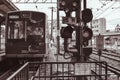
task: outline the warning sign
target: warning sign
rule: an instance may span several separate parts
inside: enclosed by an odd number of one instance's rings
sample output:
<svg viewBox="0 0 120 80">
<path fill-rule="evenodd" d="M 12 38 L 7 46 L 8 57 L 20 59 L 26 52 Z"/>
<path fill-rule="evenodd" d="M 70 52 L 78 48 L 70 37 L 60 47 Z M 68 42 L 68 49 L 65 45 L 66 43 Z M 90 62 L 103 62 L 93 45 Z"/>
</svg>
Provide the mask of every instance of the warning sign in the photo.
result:
<svg viewBox="0 0 120 80">
<path fill-rule="evenodd" d="M 99 34 L 96 38 L 96 47 L 99 51 L 100 50 L 104 48 L 104 36 Z"/>
</svg>

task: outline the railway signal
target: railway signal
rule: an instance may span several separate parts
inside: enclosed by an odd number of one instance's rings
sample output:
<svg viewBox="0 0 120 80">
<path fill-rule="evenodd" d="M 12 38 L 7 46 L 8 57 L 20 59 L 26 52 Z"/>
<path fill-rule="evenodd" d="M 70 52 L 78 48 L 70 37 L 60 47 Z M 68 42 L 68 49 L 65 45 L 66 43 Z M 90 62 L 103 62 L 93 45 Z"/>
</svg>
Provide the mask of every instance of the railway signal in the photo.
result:
<svg viewBox="0 0 120 80">
<path fill-rule="evenodd" d="M 70 11 L 74 11 L 78 9 L 79 9 L 79 0 L 59 0 L 59 10 Z"/>
<path fill-rule="evenodd" d="M 93 16 L 91 9 L 87 9 L 89 8 L 85 9 L 82 11 L 82 21 L 86 23 L 90 22 L 92 20 Z"/>
<path fill-rule="evenodd" d="M 83 45 L 86 46 L 88 45 L 88 41 L 92 38 L 93 34 L 93 31 L 91 29 L 86 26 L 84 26 L 82 31 L 83 35 L 82 33 L 83 37 Z"/>
<path fill-rule="evenodd" d="M 62 27 L 60 33 L 61 33 L 61 37 L 64 38 L 72 38 L 72 36 L 73 28 L 69 25 L 66 27 Z"/>
<path fill-rule="evenodd" d="M 68 40 L 73 37 L 72 36 L 73 29 L 69 24 L 67 27 L 62 27 L 60 33 L 61 33 L 61 37 L 64 38 L 64 51 L 67 52 L 68 52 L 68 47 L 69 43 Z"/>
<path fill-rule="evenodd" d="M 79 0 L 59 0 L 59 8 L 58 9 L 65 12 L 66 16 L 66 18 L 72 18 L 71 13 L 74 11 L 79 10 Z"/>
</svg>

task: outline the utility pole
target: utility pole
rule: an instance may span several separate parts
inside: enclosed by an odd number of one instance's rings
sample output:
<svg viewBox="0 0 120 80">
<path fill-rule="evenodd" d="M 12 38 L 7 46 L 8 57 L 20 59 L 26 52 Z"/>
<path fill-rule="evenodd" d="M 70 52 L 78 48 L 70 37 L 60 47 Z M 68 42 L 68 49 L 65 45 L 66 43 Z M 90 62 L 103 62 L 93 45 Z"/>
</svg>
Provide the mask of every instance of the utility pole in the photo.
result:
<svg viewBox="0 0 120 80">
<path fill-rule="evenodd" d="M 60 30 L 59 32 L 60 28 L 59 20 L 60 22 L 59 17 L 59 0 L 57 0 L 57 54 L 60 54 L 60 32 L 59 34 Z M 57 62 L 58 60 L 58 55 L 57 57 Z"/>
<path fill-rule="evenodd" d="M 79 0 L 79 8 L 76 12 L 76 16 L 78 25 L 76 29 L 76 45 L 78 52 L 78 54 L 79 58 L 78 56 L 77 61 L 81 61 L 80 62 L 84 61 L 83 54 L 83 41 L 82 32 L 81 19 L 81 0 Z"/>
<path fill-rule="evenodd" d="M 51 11 L 51 41 L 53 38 L 53 11 L 54 7 L 50 7 Z"/>
</svg>

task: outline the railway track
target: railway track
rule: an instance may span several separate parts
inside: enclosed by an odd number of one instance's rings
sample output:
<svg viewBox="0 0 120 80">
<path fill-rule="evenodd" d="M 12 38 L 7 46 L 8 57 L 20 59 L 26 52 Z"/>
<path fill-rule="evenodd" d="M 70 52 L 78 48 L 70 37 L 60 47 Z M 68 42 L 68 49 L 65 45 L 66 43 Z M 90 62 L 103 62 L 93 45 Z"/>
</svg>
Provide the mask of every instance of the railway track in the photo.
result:
<svg viewBox="0 0 120 80">
<path fill-rule="evenodd" d="M 5 80 L 11 75 L 18 69 L 20 68 L 20 66 L 18 67 L 18 66 L 11 69 L 6 70 L 5 72 L 1 72 L 0 79 L 1 80 Z"/>
<path fill-rule="evenodd" d="M 108 71 L 110 71 L 115 74 L 119 76 L 120 74 L 120 69 L 118 69 L 108 64 L 107 63 L 107 67 Z M 91 58 L 90 57 L 90 61 L 98 61 L 98 60 Z M 105 65 L 102 65 L 103 68 Z"/>
<path fill-rule="evenodd" d="M 117 54 L 113 53 L 109 52 L 111 53 L 104 51 L 103 50 L 100 58 L 101 61 L 106 61 L 108 63 L 107 68 L 110 74 L 111 74 L 111 73 L 116 75 L 119 76 L 120 74 L 120 68 L 119 70 L 120 66 L 120 56 Z M 97 50 L 93 50 L 93 53 L 91 57 L 90 55 L 90 59 L 94 61 L 99 61 L 99 55 L 97 54 Z M 116 79 L 114 80 L 118 80 L 120 79 Z M 116 78 L 118 78 L 117 76 Z M 104 67 L 104 66 L 103 65 L 103 67 Z"/>
<path fill-rule="evenodd" d="M 1 62 L 0 65 L 0 80 L 5 80 L 18 69 L 23 65 L 21 64 L 20 64 L 17 62 L 13 61 L 13 62 L 9 60 L 5 60 Z"/>
<path fill-rule="evenodd" d="M 102 57 L 115 61 L 120 63 L 120 56 L 118 55 L 113 54 L 108 52 L 102 51 L 101 57 Z M 93 50 L 93 54 L 99 56 L 99 53 L 98 55 L 97 50 Z"/>
</svg>

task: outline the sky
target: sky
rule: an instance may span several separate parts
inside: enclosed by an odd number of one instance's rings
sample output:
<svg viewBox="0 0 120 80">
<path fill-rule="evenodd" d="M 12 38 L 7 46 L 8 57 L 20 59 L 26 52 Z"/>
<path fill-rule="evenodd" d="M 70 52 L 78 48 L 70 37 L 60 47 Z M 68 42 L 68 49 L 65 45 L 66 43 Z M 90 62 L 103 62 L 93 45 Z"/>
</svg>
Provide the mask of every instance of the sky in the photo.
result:
<svg viewBox="0 0 120 80">
<path fill-rule="evenodd" d="M 120 24 L 120 15 L 119 17 L 120 13 L 120 2 L 119 0 L 117 1 L 113 1 L 115 0 L 111 1 L 107 0 L 108 1 L 104 0 L 87 0 L 87 8 L 88 8 L 92 9 L 93 15 L 93 19 L 106 18 L 107 29 L 114 29 L 117 24 Z M 48 16 L 49 19 L 51 19 L 51 7 L 54 7 L 53 16 L 54 14 L 53 18 L 56 19 L 57 14 L 56 13 L 56 4 L 48 4 L 42 3 L 44 4 L 39 3 L 29 4 L 31 3 L 26 3 L 22 4 L 18 3 L 13 3 L 21 10 L 32 10 L 36 11 L 45 12 Z M 64 12 L 60 12 L 60 16 L 65 16 L 65 13 Z M 49 0 L 43 0 L 44 1 L 51 1 Z M 58 1 L 56 0 L 51 0 L 53 1 Z M 35 1 L 33 0 L 28 0 L 31 1 Z M 42 0 L 38 0 L 38 1 L 42 1 Z M 12 0 L 13 2 L 15 1 L 13 0 Z M 23 1 L 25 0 L 20 0 Z"/>
</svg>

